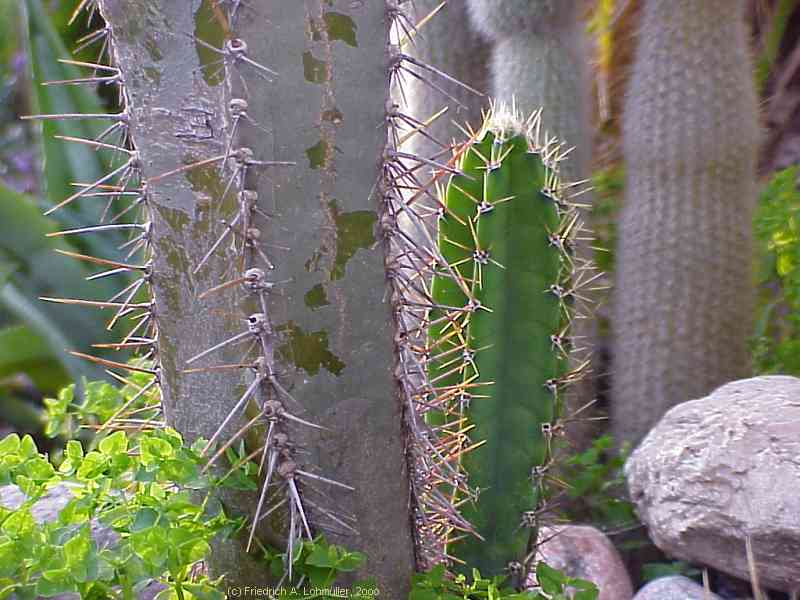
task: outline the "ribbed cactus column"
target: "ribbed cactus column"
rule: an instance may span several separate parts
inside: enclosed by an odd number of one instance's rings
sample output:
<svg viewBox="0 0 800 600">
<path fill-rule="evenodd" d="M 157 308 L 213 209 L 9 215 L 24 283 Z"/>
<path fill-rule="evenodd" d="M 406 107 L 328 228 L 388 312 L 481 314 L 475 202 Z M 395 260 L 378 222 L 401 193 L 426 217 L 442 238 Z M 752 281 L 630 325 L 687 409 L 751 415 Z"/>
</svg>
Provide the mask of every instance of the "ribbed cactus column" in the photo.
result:
<svg viewBox="0 0 800 600">
<path fill-rule="evenodd" d="M 576 209 L 560 192 L 557 141 L 540 142 L 538 112 L 528 123 L 501 110 L 493 112 L 463 154 L 445 192 L 438 237 L 440 250 L 449 267 L 440 269 L 432 282 L 432 294 L 438 309 L 431 312 L 429 373 L 432 381 L 445 391 L 437 419 L 470 434 L 458 449 L 450 449 L 468 475 L 468 482 L 481 493 L 465 503 L 463 513 L 483 539 L 470 536 L 451 544 L 448 553 L 486 575 L 520 575 L 531 566 L 531 548 L 537 543 L 538 520 L 547 510 L 550 493 L 546 474 L 554 459 L 552 433 L 561 414 L 560 393 L 581 377 L 579 372 L 567 372 L 566 336 L 587 272 L 575 266 L 571 253 L 575 235 L 581 228 Z"/>
<path fill-rule="evenodd" d="M 620 222 L 614 331 L 612 420 L 616 439 L 637 442 L 672 405 L 701 396 L 724 382 L 748 375 L 747 341 L 752 313 L 753 285 L 751 279 L 751 216 L 755 194 L 755 163 L 759 138 L 758 111 L 748 47 L 748 35 L 742 18 L 743 0 L 644 0 L 639 52 L 633 69 L 629 100 L 624 120 L 624 151 L 627 169 L 626 198 Z"/>
<path fill-rule="evenodd" d="M 493 42 L 493 56 L 490 64 L 492 97 L 511 105 L 512 99 L 519 110 L 528 114 L 542 107 L 542 127 L 574 149 L 560 167 L 562 176 L 571 182 L 589 179 L 592 138 L 589 116 L 588 59 L 583 36 L 583 26 L 579 19 L 580 2 L 576 0 L 467 0 L 473 25 Z M 584 349 L 575 355 L 574 365 L 588 357 L 594 344 L 594 321 L 578 318 L 574 325 L 575 346 Z M 566 403 L 572 412 L 593 400 L 595 394 L 593 378 L 588 377 L 571 390 Z M 570 424 L 570 436 L 577 447 L 585 446 L 591 436 L 588 423 Z M 577 240 L 575 254 L 579 261 L 592 259 L 592 251 L 587 240 Z M 579 201 L 586 205 L 591 203 L 590 194 L 584 194 Z M 581 210 L 583 220 L 589 223 L 588 210 Z M 590 416 L 584 410 L 582 416 Z"/>
</svg>

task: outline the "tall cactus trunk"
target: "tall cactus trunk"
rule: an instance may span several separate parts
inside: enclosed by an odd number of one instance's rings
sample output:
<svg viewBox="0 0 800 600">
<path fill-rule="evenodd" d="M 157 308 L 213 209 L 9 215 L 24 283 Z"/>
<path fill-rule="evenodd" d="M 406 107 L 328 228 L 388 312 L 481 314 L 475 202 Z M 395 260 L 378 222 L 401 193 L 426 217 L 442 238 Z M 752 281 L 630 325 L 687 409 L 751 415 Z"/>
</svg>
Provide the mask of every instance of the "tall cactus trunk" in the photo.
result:
<svg viewBox="0 0 800 600">
<path fill-rule="evenodd" d="M 755 166 L 759 137 L 758 110 L 748 49 L 748 35 L 742 16 L 743 0 L 676 0 L 672 2 L 645 0 L 637 55 L 624 120 L 624 151 L 627 173 L 625 205 L 620 219 L 614 330 L 612 420 L 616 440 L 637 443 L 672 405 L 702 396 L 724 382 L 749 375 L 747 338 L 750 334 L 754 290 L 751 278 L 751 216 L 755 198 Z"/>
<path fill-rule="evenodd" d="M 189 440 L 213 437 L 252 384 L 252 404 L 257 404 L 287 438 L 267 437 L 273 480 L 286 487 L 286 522 L 260 528 L 257 535 L 266 541 L 285 540 L 286 530 L 304 531 L 306 516 L 312 530 L 369 556 L 360 577 L 373 576 L 384 597 L 404 598 L 414 561 L 403 411 L 395 374 L 391 305 L 384 298 L 387 285 L 383 239 L 388 191 L 382 185 L 388 122 L 386 116 L 391 60 L 387 44 L 391 2 L 341 3 L 334 7 L 317 0 L 245 3 L 102 0 L 102 12 L 113 29 L 114 48 L 129 100 L 130 132 L 138 150 L 149 212 L 153 264 L 152 285 L 158 334 L 157 353 L 166 419 Z M 237 585 L 263 585 L 266 574 L 245 551 L 245 540 L 221 543 L 213 552 L 214 571 Z M 229 509 L 253 517 L 259 494 L 223 499 Z M 185 373 L 186 368 L 254 362 L 256 368 Z M 253 335 L 243 343 L 200 354 L 248 328 Z M 227 440 L 247 419 L 240 409 L 218 438 Z M 210 292 L 215 286 L 247 275 L 244 284 Z M 280 416 L 282 411 L 326 428 L 322 430 Z M 224 242 L 208 258 L 207 253 L 226 231 Z M 295 164 L 263 165 L 253 161 L 287 161 Z M 254 447 L 265 444 L 266 423 Z"/>
</svg>

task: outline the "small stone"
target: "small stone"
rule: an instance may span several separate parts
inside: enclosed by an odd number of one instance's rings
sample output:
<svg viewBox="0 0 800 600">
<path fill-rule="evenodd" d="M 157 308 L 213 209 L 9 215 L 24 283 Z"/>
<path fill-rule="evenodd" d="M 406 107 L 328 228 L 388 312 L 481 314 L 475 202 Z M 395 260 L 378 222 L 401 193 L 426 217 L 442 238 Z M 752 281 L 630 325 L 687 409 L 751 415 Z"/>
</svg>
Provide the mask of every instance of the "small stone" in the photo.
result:
<svg viewBox="0 0 800 600">
<path fill-rule="evenodd" d="M 676 575 L 659 578 L 650 582 L 637 592 L 633 600 L 722 600 L 719 596 L 713 593 L 705 591 L 703 587 L 690 579 Z"/>
<path fill-rule="evenodd" d="M 750 538 L 757 572 L 762 586 L 788 592 L 797 587 L 800 570 L 800 434 L 800 379 L 786 376 L 766 376 L 737 381 L 722 386 L 705 398 L 683 403 L 670 410 L 650 432 L 627 461 L 625 471 L 632 500 L 654 543 L 668 555 L 713 568 L 745 580 L 750 580 L 746 550 L 746 538 Z"/>
<path fill-rule="evenodd" d="M 537 558 L 544 561 L 548 566 L 563 572 L 570 577 L 584 579 L 592 582 L 601 590 L 597 600 L 630 600 L 633 595 L 633 588 L 623 562 L 610 540 L 600 531 L 594 527 L 575 525 L 562 525 L 564 526 L 542 527 L 540 531 L 540 539 L 546 540 L 540 547 Z M 536 582 L 530 578 L 527 586 L 532 587 Z"/>
</svg>

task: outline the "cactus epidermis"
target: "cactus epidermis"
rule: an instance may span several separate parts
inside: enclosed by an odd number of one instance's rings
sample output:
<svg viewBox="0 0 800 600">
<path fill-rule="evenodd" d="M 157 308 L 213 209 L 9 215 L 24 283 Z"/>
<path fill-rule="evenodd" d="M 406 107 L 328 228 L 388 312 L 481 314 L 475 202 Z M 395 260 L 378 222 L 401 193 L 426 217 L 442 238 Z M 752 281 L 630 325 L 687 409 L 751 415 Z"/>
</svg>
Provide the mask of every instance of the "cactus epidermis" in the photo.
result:
<svg viewBox="0 0 800 600">
<path fill-rule="evenodd" d="M 443 198 L 439 227 L 439 249 L 449 265 L 439 269 L 431 287 L 436 308 L 431 314 L 429 375 L 449 401 L 431 414 L 428 422 L 469 432 L 455 451 L 477 495 L 467 501 L 462 512 L 484 540 L 470 536 L 451 546 L 449 553 L 488 574 L 498 574 L 512 562 L 525 560 L 536 541 L 534 512 L 541 513 L 549 494 L 542 480 L 554 457 L 550 434 L 560 414 L 562 386 L 580 375 L 580 371 L 567 373 L 566 328 L 580 302 L 579 288 L 592 282 L 591 267 L 576 264 L 570 250 L 580 225 L 575 207 L 566 198 L 566 186 L 559 181 L 558 166 L 565 147 L 540 131 L 540 111 L 526 120 L 501 107 L 494 107 L 481 130 L 462 149 L 458 174 L 452 175 Z M 468 453 L 461 451 L 479 444 Z"/>
</svg>

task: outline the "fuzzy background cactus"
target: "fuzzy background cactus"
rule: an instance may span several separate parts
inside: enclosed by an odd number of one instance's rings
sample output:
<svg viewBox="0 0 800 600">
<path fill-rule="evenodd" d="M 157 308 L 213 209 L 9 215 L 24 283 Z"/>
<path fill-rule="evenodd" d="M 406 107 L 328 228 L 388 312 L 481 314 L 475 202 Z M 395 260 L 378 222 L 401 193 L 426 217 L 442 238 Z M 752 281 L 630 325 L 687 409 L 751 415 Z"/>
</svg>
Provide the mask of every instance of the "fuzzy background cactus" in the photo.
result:
<svg viewBox="0 0 800 600">
<path fill-rule="evenodd" d="M 591 132 L 589 124 L 589 103 L 587 65 L 583 26 L 579 19 L 580 3 L 576 0 L 467 0 L 470 16 L 475 27 L 493 43 L 491 66 L 491 94 L 496 99 L 510 104 L 514 100 L 518 108 L 526 114 L 543 107 L 543 127 L 575 149 L 562 168 L 565 177 L 573 181 L 587 177 L 591 147 Z"/>
<path fill-rule="evenodd" d="M 747 339 L 751 332 L 754 290 L 751 272 L 751 218 L 755 200 L 755 164 L 759 139 L 758 106 L 754 88 L 742 0 L 674 1 L 644 0 L 638 49 L 624 119 L 624 151 L 627 173 L 625 203 L 618 227 L 619 241 L 614 324 L 612 421 L 616 440 L 637 443 L 672 405 L 704 395 L 722 383 L 749 375 Z"/>
</svg>

